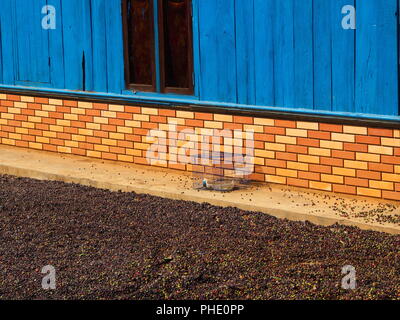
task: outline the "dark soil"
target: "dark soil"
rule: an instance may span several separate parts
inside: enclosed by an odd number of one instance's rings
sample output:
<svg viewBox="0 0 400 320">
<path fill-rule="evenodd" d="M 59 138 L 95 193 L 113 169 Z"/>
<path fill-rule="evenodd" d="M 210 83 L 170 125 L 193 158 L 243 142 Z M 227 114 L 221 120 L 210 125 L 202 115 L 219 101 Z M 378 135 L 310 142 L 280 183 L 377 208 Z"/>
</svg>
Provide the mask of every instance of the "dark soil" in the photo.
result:
<svg viewBox="0 0 400 320">
<path fill-rule="evenodd" d="M 221 208 L 205 204 L 170 200 L 131 193 L 117 193 L 76 185 L 0 176 L 0 299 L 360 299 L 400 299 L 400 237 L 343 226 L 323 227 L 305 223 L 280 220 L 261 213 L 247 212 L 233 208 Z M 57 270 L 57 288 L 53 291 L 44 291 L 41 286 L 42 277 L 41 268 L 52 264 Z M 346 265 L 353 265 L 357 272 L 357 289 L 349 292 L 341 288 L 342 268 Z"/>
</svg>

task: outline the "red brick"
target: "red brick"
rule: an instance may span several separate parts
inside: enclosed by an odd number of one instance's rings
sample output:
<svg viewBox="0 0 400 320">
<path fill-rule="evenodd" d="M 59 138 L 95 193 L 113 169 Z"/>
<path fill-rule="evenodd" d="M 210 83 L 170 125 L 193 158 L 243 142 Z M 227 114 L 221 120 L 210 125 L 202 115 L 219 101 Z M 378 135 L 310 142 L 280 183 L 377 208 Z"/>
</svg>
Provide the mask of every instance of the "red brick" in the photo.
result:
<svg viewBox="0 0 400 320">
<path fill-rule="evenodd" d="M 342 159 L 326 157 L 320 157 L 320 163 L 323 165 L 328 165 L 338 167 L 343 167 L 344 163 L 344 160 Z"/>
<path fill-rule="evenodd" d="M 93 108 L 99 110 L 108 110 L 108 104 L 98 103 L 93 103 Z"/>
<path fill-rule="evenodd" d="M 310 138 L 324 140 L 331 140 L 331 132 L 317 131 L 309 130 L 308 133 L 308 137 Z"/>
<path fill-rule="evenodd" d="M 389 164 L 373 163 L 368 163 L 369 170 L 382 172 L 393 173 L 394 173 L 394 165 Z"/>
<path fill-rule="evenodd" d="M 76 107 L 78 106 L 78 102 L 77 101 L 69 100 L 64 100 L 63 103 L 64 106 L 71 107 Z"/>
<path fill-rule="evenodd" d="M 125 126 L 125 120 L 121 119 L 111 118 L 109 118 L 109 123 L 110 125 L 119 126 Z"/>
<path fill-rule="evenodd" d="M 344 185 L 340 185 L 334 184 L 333 187 L 333 191 L 338 193 L 351 194 L 357 194 L 357 192 L 356 187 Z"/>
<path fill-rule="evenodd" d="M 101 155 L 102 159 L 111 160 L 117 160 L 117 155 L 115 154 L 104 152 L 102 152 Z"/>
<path fill-rule="evenodd" d="M 117 127 L 116 125 L 102 124 L 101 125 L 101 130 L 109 132 L 115 132 L 117 131 Z"/>
<path fill-rule="evenodd" d="M 36 97 L 35 99 L 35 103 L 44 104 L 49 104 L 49 100 L 48 98 Z"/>
<path fill-rule="evenodd" d="M 132 114 L 127 112 L 117 112 L 116 115 L 117 119 L 130 120 L 134 119 L 133 118 Z"/>
<path fill-rule="evenodd" d="M 140 114 L 141 112 L 141 107 L 133 106 L 125 106 L 125 112 L 130 113 Z"/>
<path fill-rule="evenodd" d="M 293 153 L 278 152 L 276 153 L 276 157 L 279 161 L 280 160 L 297 161 L 297 154 Z"/>
<path fill-rule="evenodd" d="M 277 168 L 286 168 L 287 166 L 287 165 L 286 161 L 281 160 L 267 159 L 266 160 L 266 166 L 269 166 Z"/>
<path fill-rule="evenodd" d="M 176 112 L 175 110 L 163 109 L 159 109 L 158 114 L 161 116 L 172 117 L 176 117 Z"/>
<path fill-rule="evenodd" d="M 286 129 L 281 127 L 275 127 L 265 126 L 264 129 L 264 133 L 268 134 L 281 135 L 286 135 Z"/>
<path fill-rule="evenodd" d="M 202 120 L 198 120 L 186 119 L 185 122 L 186 125 L 189 126 L 201 128 L 204 127 L 204 121 Z"/>
<path fill-rule="evenodd" d="M 364 152 L 368 152 L 368 145 L 364 144 L 345 143 L 344 143 L 344 150 L 347 151 Z"/>
<path fill-rule="evenodd" d="M 299 154 L 308 154 L 308 147 L 303 146 L 291 145 L 287 145 L 286 148 L 287 152 L 291 152 Z"/>
<path fill-rule="evenodd" d="M 383 175 L 379 172 L 363 170 L 357 170 L 357 174 L 356 174 L 358 178 L 362 178 L 374 180 L 381 180 L 382 176 Z"/>
<path fill-rule="evenodd" d="M 391 129 L 373 128 L 368 128 L 368 135 L 372 136 L 389 137 L 393 137 L 393 132 L 395 132 Z"/>
<path fill-rule="evenodd" d="M 57 146 L 53 145 L 45 144 L 43 144 L 43 150 L 53 152 L 57 152 Z"/>
<path fill-rule="evenodd" d="M 16 146 L 18 147 L 22 147 L 26 148 L 29 147 L 29 143 L 25 141 L 16 141 Z"/>
<path fill-rule="evenodd" d="M 72 148 L 71 150 L 72 154 L 77 155 L 84 156 L 86 155 L 86 151 L 78 148 Z"/>
<path fill-rule="evenodd" d="M 365 144 L 380 145 L 381 143 L 381 139 L 380 137 L 364 136 L 356 136 L 356 143 Z"/>
<path fill-rule="evenodd" d="M 59 112 L 49 112 L 49 117 L 55 119 L 64 119 L 64 114 Z"/>
<path fill-rule="evenodd" d="M 356 178 L 350 177 L 345 177 L 345 184 L 348 185 L 362 187 L 369 187 L 369 180 L 367 179 Z"/>
<path fill-rule="evenodd" d="M 21 101 L 21 97 L 17 95 L 13 95 L 7 94 L 7 100 L 14 101 L 18 102 Z"/>
<path fill-rule="evenodd" d="M 255 133 L 254 135 L 254 139 L 257 141 L 271 142 L 275 142 L 275 136 L 271 134 L 265 134 Z"/>
<path fill-rule="evenodd" d="M 330 124 L 326 124 L 322 123 L 320 125 L 320 130 L 323 131 L 334 132 L 338 133 L 342 133 L 343 131 L 343 125 Z"/>
<path fill-rule="evenodd" d="M 212 121 L 213 121 L 214 117 L 214 115 L 210 113 L 202 113 L 196 112 L 195 115 L 195 119 L 199 120 Z"/>
<path fill-rule="evenodd" d="M 285 120 L 275 120 L 275 125 L 276 127 L 293 128 L 297 128 L 296 122 L 295 121 Z"/>
<path fill-rule="evenodd" d="M 234 121 L 233 121 L 234 123 L 247 124 L 253 124 L 253 120 L 254 121 L 252 117 L 235 116 L 234 117 Z"/>
<path fill-rule="evenodd" d="M 400 157 L 396 156 L 392 156 L 382 155 L 381 158 L 381 162 L 385 164 L 393 164 L 400 165 Z"/>
<path fill-rule="evenodd" d="M 242 132 L 243 128 L 243 124 L 236 123 L 224 122 L 223 125 L 224 129 L 233 130 L 241 130 Z"/>
<path fill-rule="evenodd" d="M 255 169 L 256 172 L 270 175 L 276 175 L 276 168 L 267 166 L 256 166 Z"/>
<path fill-rule="evenodd" d="M 307 180 L 292 178 L 288 178 L 287 180 L 287 184 L 291 186 L 293 186 L 307 188 L 309 187 L 309 181 Z"/>
<path fill-rule="evenodd" d="M 393 192 L 387 191 L 383 191 L 382 196 L 383 198 L 387 199 L 400 201 L 400 192 Z"/>
<path fill-rule="evenodd" d="M 305 146 L 316 147 L 320 147 L 320 140 L 307 138 L 303 138 L 299 137 L 297 140 L 299 145 Z"/>
<path fill-rule="evenodd" d="M 400 148 L 394 148 L 394 155 L 400 157 Z"/>
<path fill-rule="evenodd" d="M 337 158 L 352 160 L 355 160 L 355 152 L 346 151 L 336 150 L 332 150 L 332 157 Z"/>
<path fill-rule="evenodd" d="M 321 178 L 320 173 L 308 172 L 303 171 L 299 171 L 298 174 L 298 178 L 303 179 L 309 180 L 320 181 Z"/>
<path fill-rule="evenodd" d="M 312 172 L 316 172 L 330 174 L 332 173 L 332 167 L 330 166 L 320 165 L 310 164 L 309 166 L 309 170 Z"/>
</svg>

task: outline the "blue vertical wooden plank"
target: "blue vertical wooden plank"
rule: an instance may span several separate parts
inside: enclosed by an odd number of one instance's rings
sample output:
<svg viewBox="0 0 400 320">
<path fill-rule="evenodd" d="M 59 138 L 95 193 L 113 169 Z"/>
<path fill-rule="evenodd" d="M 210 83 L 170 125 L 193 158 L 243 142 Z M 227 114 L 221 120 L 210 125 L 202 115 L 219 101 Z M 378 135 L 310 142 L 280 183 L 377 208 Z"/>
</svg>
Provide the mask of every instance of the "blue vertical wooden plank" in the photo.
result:
<svg viewBox="0 0 400 320">
<path fill-rule="evenodd" d="M 107 71 L 108 91 L 114 93 L 120 93 L 125 89 L 124 74 L 124 53 L 123 36 L 121 0 L 106 0 L 106 17 L 107 39 Z"/>
<path fill-rule="evenodd" d="M 48 30 L 42 29 L 42 19 L 43 17 L 41 13 L 42 9 L 46 4 L 46 0 L 39 0 L 35 1 L 29 0 L 14 0 L 15 12 L 16 47 L 17 57 L 16 55 L 17 69 L 16 80 L 24 82 L 46 83 L 50 83 L 49 50 L 49 37 Z"/>
<path fill-rule="evenodd" d="M 90 0 L 62 0 L 62 4 L 63 12 L 62 16 L 64 52 L 65 76 L 65 83 L 68 88 L 74 90 L 91 90 L 93 86 L 92 75 L 92 66 L 91 23 L 91 11 Z"/>
<path fill-rule="evenodd" d="M 0 13 L 0 19 L 2 34 L 2 50 L 3 72 L 3 80 L 4 84 L 14 85 L 15 76 L 14 55 L 14 21 L 13 17 L 14 7 L 13 0 L 2 0 L 0 3 L 1 8 Z"/>
<path fill-rule="evenodd" d="M 273 26 L 274 6 L 275 0 L 254 0 L 254 32 L 255 44 L 254 48 L 255 52 L 255 88 L 256 104 L 258 105 L 275 106 L 275 92 L 274 69 L 274 55 Z"/>
<path fill-rule="evenodd" d="M 294 92 L 294 104 L 296 108 L 308 108 L 312 109 L 314 104 L 313 90 L 314 86 L 313 57 L 313 0 L 303 0 L 299 1 L 295 0 L 294 3 Z"/>
<path fill-rule="evenodd" d="M 107 42 L 106 13 L 106 2 L 111 0 L 92 0 L 92 22 L 93 66 L 93 87 L 94 91 L 103 92 L 108 92 L 107 67 Z"/>
<path fill-rule="evenodd" d="M 344 29 L 342 25 L 342 21 L 345 16 L 342 12 L 343 7 L 349 5 L 355 7 L 355 0 L 337 0 L 332 2 L 332 78 L 332 111 L 338 111 L 353 112 L 355 109 L 355 30 L 349 29 Z"/>
<path fill-rule="evenodd" d="M 200 99 L 201 85 L 201 72 L 200 49 L 199 25 L 199 0 L 192 0 L 192 13 L 193 35 L 193 49 L 194 69 L 194 73 L 193 77 L 194 83 L 194 95 Z"/>
<path fill-rule="evenodd" d="M 237 81 L 238 103 L 243 104 L 255 105 L 255 72 L 254 37 L 254 0 L 236 0 L 235 7 L 236 17 L 235 23 L 236 31 L 236 44 L 237 66 Z"/>
<path fill-rule="evenodd" d="M 201 56 L 201 98 L 205 100 L 229 102 L 237 102 L 236 73 L 236 53 L 234 17 L 235 7 L 235 0 L 203 0 L 199 2 L 199 13 Z"/>
<path fill-rule="evenodd" d="M 294 92 L 295 85 L 294 72 L 294 61 L 295 63 L 294 50 L 294 0 L 276 0 L 275 3 L 274 26 L 274 78 L 276 83 L 275 86 L 275 105 L 281 107 L 295 107 Z"/>
<path fill-rule="evenodd" d="M 314 0 L 313 13 L 314 37 L 314 108 L 318 110 L 332 110 L 332 39 L 331 30 L 332 26 L 331 15 L 332 17 L 331 8 L 331 2 L 336 0 Z"/>
<path fill-rule="evenodd" d="M 65 88 L 64 69 L 63 39 L 62 16 L 62 11 L 61 0 L 47 0 L 47 4 L 51 5 L 55 8 L 56 12 L 56 30 L 48 30 L 49 38 L 49 44 L 50 66 L 50 80 L 53 87 L 58 88 Z"/>
<path fill-rule="evenodd" d="M 361 1 L 357 1 L 357 25 L 356 48 L 357 52 L 356 71 L 356 110 L 359 112 L 377 114 L 394 115 L 398 114 L 398 51 L 397 35 L 398 21 L 396 16 L 397 6 L 397 0 L 388 0 L 383 2 L 379 0 L 370 0 L 367 2 Z"/>
</svg>

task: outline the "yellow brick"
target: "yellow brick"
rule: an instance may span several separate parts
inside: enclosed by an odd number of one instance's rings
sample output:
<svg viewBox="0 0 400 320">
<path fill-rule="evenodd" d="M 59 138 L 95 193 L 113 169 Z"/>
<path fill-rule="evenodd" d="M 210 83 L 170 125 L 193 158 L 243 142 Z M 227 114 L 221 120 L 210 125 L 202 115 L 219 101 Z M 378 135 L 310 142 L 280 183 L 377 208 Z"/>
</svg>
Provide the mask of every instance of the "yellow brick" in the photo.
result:
<svg viewBox="0 0 400 320">
<path fill-rule="evenodd" d="M 133 156 L 125 155 L 118 155 L 118 160 L 120 161 L 129 162 L 133 162 L 134 160 Z"/>
<path fill-rule="evenodd" d="M 9 133 L 9 138 L 15 140 L 21 140 L 22 137 L 21 134 L 17 133 Z"/>
<path fill-rule="evenodd" d="M 15 116 L 14 114 L 10 114 L 2 113 L 1 116 L 3 119 L 13 120 Z"/>
<path fill-rule="evenodd" d="M 49 99 L 49 105 L 63 106 L 61 105 L 63 105 L 63 101 L 58 99 Z"/>
<path fill-rule="evenodd" d="M 94 151 L 90 151 L 88 150 L 87 152 L 87 156 L 90 157 L 97 158 L 101 158 L 101 152 Z"/>
<path fill-rule="evenodd" d="M 297 144 L 297 139 L 296 137 L 280 136 L 276 136 L 275 140 L 276 140 L 277 143 L 287 144 L 291 144 L 293 145 Z"/>
<path fill-rule="evenodd" d="M 355 177 L 356 175 L 356 171 L 355 169 L 343 168 L 337 167 L 333 167 L 333 174 L 336 175 L 346 176 Z"/>
<path fill-rule="evenodd" d="M 40 143 L 29 142 L 29 148 L 42 150 L 43 148 L 42 144 Z"/>
<path fill-rule="evenodd" d="M 8 124 L 8 120 L 7 119 L 3 119 L 1 118 L 3 115 L 4 114 L 0 114 L 0 121 L 0 125 L 7 125 Z"/>
<path fill-rule="evenodd" d="M 72 153 L 72 151 L 70 147 L 57 146 L 57 151 L 63 153 Z"/>
<path fill-rule="evenodd" d="M 49 144 L 50 143 L 50 139 L 46 137 L 36 137 L 36 142 L 41 143 Z"/>
<path fill-rule="evenodd" d="M 28 119 L 28 121 L 36 123 L 40 123 L 41 122 L 41 118 L 39 117 L 29 116 Z"/>
<path fill-rule="evenodd" d="M 107 139 L 103 138 L 102 140 L 102 144 L 108 145 L 111 146 L 115 146 L 117 145 L 117 141 L 115 140 Z"/>
<path fill-rule="evenodd" d="M 246 132 L 250 132 L 263 133 L 264 131 L 264 127 L 259 125 L 244 125 L 244 131 Z"/>
<path fill-rule="evenodd" d="M 367 135 L 367 129 L 366 127 L 348 126 L 344 126 L 343 129 L 344 133 L 350 134 Z"/>
<path fill-rule="evenodd" d="M 15 114 L 21 114 L 21 109 L 17 108 L 15 108 L 9 107 L 8 109 L 8 113 Z M 39 112 L 37 109 L 35 113 L 40 112 L 40 110 Z"/>
<path fill-rule="evenodd" d="M 309 171 L 309 164 L 296 162 L 289 162 L 291 161 L 287 162 L 287 168 L 289 169 L 293 169 L 303 171 Z"/>
<path fill-rule="evenodd" d="M 357 190 L 357 194 L 361 196 L 365 196 L 381 198 L 382 194 L 382 191 L 380 190 L 365 188 L 358 187 Z"/>
<path fill-rule="evenodd" d="M 368 151 L 371 153 L 373 153 L 387 155 L 393 155 L 394 151 L 393 152 L 393 147 L 386 147 L 380 146 L 370 145 L 368 147 Z"/>
<path fill-rule="evenodd" d="M 126 153 L 129 155 L 135 156 L 139 157 L 142 156 L 142 151 L 140 150 L 130 149 L 126 149 Z"/>
<path fill-rule="evenodd" d="M 270 183 L 279 184 L 286 184 L 287 180 L 287 178 L 285 177 L 276 176 L 272 175 L 266 175 L 265 177 L 265 181 Z"/>
<path fill-rule="evenodd" d="M 122 105 L 109 105 L 109 111 L 119 112 L 123 112 L 125 111 L 125 107 Z"/>
<path fill-rule="evenodd" d="M 7 98 L 6 94 L 0 94 L 0 100 L 6 100 Z"/>
<path fill-rule="evenodd" d="M 93 136 L 93 130 L 88 129 L 84 129 L 80 128 L 79 130 L 78 128 L 78 131 L 80 135 L 89 136 Z"/>
<path fill-rule="evenodd" d="M 47 111 L 35 110 L 35 116 L 43 117 L 47 118 L 49 115 L 49 113 Z"/>
<path fill-rule="evenodd" d="M 26 122 L 22 122 L 22 127 L 27 128 L 34 128 L 35 126 L 35 124 L 34 123 Z"/>
<path fill-rule="evenodd" d="M 125 124 L 127 127 L 140 128 L 141 126 L 141 122 L 139 121 L 135 121 L 125 120 Z"/>
<path fill-rule="evenodd" d="M 367 162 L 357 161 L 345 160 L 344 163 L 344 167 L 348 168 L 359 169 L 367 170 L 368 168 L 368 164 Z"/>
<path fill-rule="evenodd" d="M 109 136 L 111 139 L 120 140 L 124 140 L 125 138 L 125 134 L 121 133 L 117 133 L 111 132 L 110 131 Z"/>
<path fill-rule="evenodd" d="M 81 135 L 72 135 L 72 140 L 75 141 L 84 142 L 86 141 L 86 137 Z"/>
<path fill-rule="evenodd" d="M 139 114 L 134 114 L 133 116 L 133 120 L 139 121 L 143 121 L 148 122 L 150 121 L 150 117 L 149 115 Z"/>
<path fill-rule="evenodd" d="M 15 145 L 15 141 L 10 139 L 3 138 L 1 141 L 2 143 L 6 145 L 10 145 L 14 146 Z"/>
<path fill-rule="evenodd" d="M 195 117 L 195 116 L 193 112 L 181 111 L 177 111 L 176 114 L 177 118 L 181 118 L 194 119 Z"/>
<path fill-rule="evenodd" d="M 273 151 L 266 150 L 262 150 L 256 149 L 255 152 L 255 156 L 258 157 L 265 158 L 269 158 L 274 159 L 275 157 L 275 152 Z"/>
<path fill-rule="evenodd" d="M 286 146 L 284 144 L 272 143 L 265 143 L 265 149 L 267 150 L 280 151 L 285 152 L 286 150 Z"/>
<path fill-rule="evenodd" d="M 77 148 L 79 147 L 79 143 L 75 141 L 65 141 L 65 145 L 66 147 Z"/>
<path fill-rule="evenodd" d="M 309 150 L 309 154 L 312 155 L 316 155 L 330 157 L 331 155 L 331 149 L 315 148 L 310 147 Z"/>
<path fill-rule="evenodd" d="M 25 96 L 21 96 L 21 101 L 24 102 L 30 103 L 34 103 L 35 100 L 34 97 Z M 1 94 L 0 96 L 0 101 L 1 99 Z"/>
<path fill-rule="evenodd" d="M 382 145 L 386 146 L 399 147 L 400 147 L 400 139 L 385 138 L 381 137 Z"/>
<path fill-rule="evenodd" d="M 277 168 L 276 170 L 276 174 L 280 176 L 282 176 L 296 178 L 298 177 L 298 174 L 296 170 L 285 169 Z"/>
<path fill-rule="evenodd" d="M 308 137 L 308 133 L 307 130 L 299 129 L 294 129 L 288 128 L 286 129 L 286 133 L 288 136 L 303 137 Z"/>
<path fill-rule="evenodd" d="M 23 109 L 27 108 L 27 103 L 23 102 L 14 102 L 14 107 L 17 108 Z"/>
<path fill-rule="evenodd" d="M 400 138 L 400 130 L 394 130 L 394 137 L 396 138 Z"/>
<path fill-rule="evenodd" d="M 269 126 L 273 126 L 275 125 L 275 121 L 272 119 L 256 118 L 254 118 L 254 124 L 257 125 Z"/>
<path fill-rule="evenodd" d="M 158 115 L 158 109 L 154 108 L 147 108 L 143 107 L 142 109 L 142 113 L 144 114 L 151 115 Z"/>
<path fill-rule="evenodd" d="M 265 159 L 261 157 L 255 157 L 254 160 L 254 164 L 257 165 L 264 166 L 265 164 Z"/>
<path fill-rule="evenodd" d="M 17 133 L 24 134 L 28 134 L 29 131 L 27 130 L 29 129 L 18 127 L 17 126 L 16 131 Z"/>
<path fill-rule="evenodd" d="M 42 105 L 42 110 L 51 112 L 55 112 L 56 110 L 56 106 L 52 105 Z"/>
<path fill-rule="evenodd" d="M 221 129 L 223 128 L 223 124 L 222 122 L 210 121 L 205 121 L 204 123 L 204 127 L 209 128 L 217 129 Z"/>
<path fill-rule="evenodd" d="M 71 108 L 71 113 L 76 114 L 84 115 L 86 113 L 84 109 L 80 108 Z"/>
<path fill-rule="evenodd" d="M 369 183 L 370 188 L 378 189 L 389 190 L 394 190 L 394 184 L 393 182 L 389 182 L 381 181 L 370 180 Z"/>
<path fill-rule="evenodd" d="M 174 125 L 183 125 L 185 124 L 185 120 L 181 118 L 179 118 L 169 117 L 167 121 L 169 123 L 167 124 Z"/>
<path fill-rule="evenodd" d="M 229 115 L 215 114 L 214 116 L 214 120 L 217 121 L 228 122 L 232 122 L 233 120 L 233 116 Z"/>
<path fill-rule="evenodd" d="M 321 148 L 325 148 L 339 150 L 343 150 L 343 142 L 338 142 L 326 140 L 321 140 L 320 142 L 320 146 Z"/>
<path fill-rule="evenodd" d="M 104 152 L 108 152 L 110 151 L 110 147 L 105 145 L 94 145 L 94 150 L 97 151 Z"/>
<path fill-rule="evenodd" d="M 78 120 L 78 115 L 76 114 L 64 114 L 64 118 L 65 120 L 76 121 Z"/>
<path fill-rule="evenodd" d="M 84 102 L 80 101 L 79 103 L 78 101 L 78 106 L 79 108 L 88 109 L 92 109 L 93 107 L 93 103 L 89 102 Z"/>
<path fill-rule="evenodd" d="M 93 120 L 94 123 L 104 124 L 108 124 L 109 123 L 109 119 L 107 118 L 98 117 L 94 117 Z"/>
<path fill-rule="evenodd" d="M 64 128 L 60 126 L 53 125 L 49 125 L 51 126 L 49 127 L 51 131 L 58 132 L 63 132 L 64 130 Z"/>
<path fill-rule="evenodd" d="M 356 159 L 360 161 L 374 162 L 378 162 L 377 163 L 381 162 L 381 156 L 376 154 L 362 153 L 356 153 Z"/>
<path fill-rule="evenodd" d="M 68 120 L 57 119 L 56 124 L 60 126 L 64 126 L 67 127 L 71 126 L 71 122 L 72 121 Z"/>
<path fill-rule="evenodd" d="M 396 165 L 395 168 L 395 172 L 396 174 L 400 174 L 400 165 Z"/>
<path fill-rule="evenodd" d="M 318 123 L 310 122 L 304 122 L 298 121 L 297 124 L 297 128 L 302 129 L 315 130 L 319 130 L 319 125 Z"/>
<path fill-rule="evenodd" d="M 56 132 L 50 131 L 43 131 L 43 136 L 51 138 L 56 138 L 57 136 Z"/>
<path fill-rule="evenodd" d="M 333 141 L 350 142 L 354 143 L 355 141 L 355 136 L 351 134 L 350 134 L 332 133 L 332 139 Z"/>
<path fill-rule="evenodd" d="M 312 181 L 310 181 L 310 188 L 312 189 L 316 189 L 326 191 L 332 191 L 332 185 L 328 183 Z"/>
<path fill-rule="evenodd" d="M 88 123 L 90 122 L 86 123 L 86 128 L 92 130 L 101 130 L 101 125 L 96 123 Z"/>
<path fill-rule="evenodd" d="M 147 151 L 150 147 L 150 145 L 149 144 L 139 143 L 134 143 L 134 147 L 135 149 Z"/>
<path fill-rule="evenodd" d="M 117 128 L 117 132 L 122 133 L 131 134 L 133 133 L 133 129 L 128 127 L 126 127 L 118 126 Z"/>
<path fill-rule="evenodd" d="M 400 182 L 400 174 L 394 174 L 382 173 L 382 180 L 386 181 L 399 182 Z"/>
<path fill-rule="evenodd" d="M 116 118 L 116 112 L 112 111 L 107 111 L 103 110 L 102 112 L 101 110 L 101 116 L 103 117 L 112 118 Z"/>
<path fill-rule="evenodd" d="M 343 176 L 339 176 L 333 175 L 322 174 L 321 176 L 321 180 L 324 182 L 334 183 L 343 184 L 344 182 L 344 178 Z"/>
<path fill-rule="evenodd" d="M 321 163 L 320 162 L 320 158 L 317 156 L 302 155 L 298 155 L 298 161 L 301 162 L 317 164 Z"/>
</svg>

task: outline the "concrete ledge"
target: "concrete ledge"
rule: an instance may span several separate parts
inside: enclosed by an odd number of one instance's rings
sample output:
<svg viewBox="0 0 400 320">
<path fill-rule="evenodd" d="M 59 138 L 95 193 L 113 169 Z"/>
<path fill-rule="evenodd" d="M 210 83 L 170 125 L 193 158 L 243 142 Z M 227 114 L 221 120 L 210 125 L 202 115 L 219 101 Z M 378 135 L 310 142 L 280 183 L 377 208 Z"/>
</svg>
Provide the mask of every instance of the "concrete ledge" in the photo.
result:
<svg viewBox="0 0 400 320">
<path fill-rule="evenodd" d="M 208 191 L 193 190 L 193 178 L 190 174 L 178 171 L 99 160 L 76 156 L 72 156 L 5 146 L 0 146 L 0 174 L 5 174 L 44 180 L 54 180 L 119 191 L 130 191 L 173 199 L 200 202 L 207 202 L 214 205 L 226 207 L 231 206 L 246 210 L 263 212 L 279 218 L 284 218 L 297 221 L 307 221 L 317 224 L 327 226 L 337 223 L 354 226 L 367 230 L 372 230 L 396 234 L 400 234 L 400 203 L 396 202 L 360 197 L 337 195 L 321 192 L 312 192 L 308 190 L 274 185 L 256 185 L 229 193 L 220 193 Z M 377 222 L 377 218 L 383 219 L 391 222 Z"/>
</svg>

